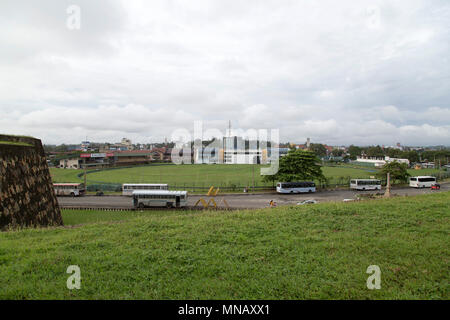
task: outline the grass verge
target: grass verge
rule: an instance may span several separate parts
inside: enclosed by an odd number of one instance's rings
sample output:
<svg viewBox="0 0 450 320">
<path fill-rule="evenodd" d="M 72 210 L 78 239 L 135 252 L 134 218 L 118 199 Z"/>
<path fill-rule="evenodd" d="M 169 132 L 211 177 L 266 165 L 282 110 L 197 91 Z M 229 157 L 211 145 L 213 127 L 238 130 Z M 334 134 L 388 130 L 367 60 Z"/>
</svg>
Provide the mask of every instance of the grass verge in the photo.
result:
<svg viewBox="0 0 450 320">
<path fill-rule="evenodd" d="M 32 229 L 0 233 L 0 299 L 448 299 L 450 192 L 441 192 L 436 194 L 348 203 L 325 203 L 316 205 L 230 212 L 210 211 L 135 212 L 134 214 L 90 211 L 82 212 L 64 211 L 64 221 L 70 226 L 47 229 Z M 368 265 L 378 265 L 381 269 L 381 290 L 368 290 L 366 285 Z M 81 270 L 81 290 L 68 290 L 66 285 L 68 265 L 78 265 Z"/>
</svg>

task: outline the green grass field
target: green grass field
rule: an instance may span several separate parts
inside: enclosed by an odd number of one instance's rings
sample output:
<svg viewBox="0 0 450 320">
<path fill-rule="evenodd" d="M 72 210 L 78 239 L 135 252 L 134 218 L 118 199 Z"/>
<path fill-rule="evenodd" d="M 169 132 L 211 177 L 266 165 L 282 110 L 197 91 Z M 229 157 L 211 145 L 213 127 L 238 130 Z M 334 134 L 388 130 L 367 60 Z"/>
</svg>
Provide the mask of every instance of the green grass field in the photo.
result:
<svg viewBox="0 0 450 320">
<path fill-rule="evenodd" d="M 115 183 L 119 184 L 126 183 L 167 183 L 174 187 L 188 187 L 192 186 L 201 187 L 217 186 L 228 187 L 236 186 L 237 189 L 253 185 L 253 168 L 256 186 L 273 185 L 270 183 L 263 183 L 260 174 L 260 170 L 261 166 L 243 165 L 216 165 L 153 165 L 130 168 L 125 168 L 110 170 L 100 170 L 96 172 L 88 173 L 87 177 L 88 185 L 99 183 Z M 323 171 L 325 176 L 330 179 L 330 184 L 334 184 L 345 183 L 348 178 L 368 178 L 376 175 L 377 169 L 373 168 L 343 166 L 338 167 L 324 166 Z M 83 178 L 76 177 L 79 174 L 84 172 L 82 170 L 64 169 L 52 168 L 50 169 L 54 182 L 82 182 Z M 410 170 L 410 175 L 426 175 L 439 172 L 431 168 L 422 170 Z"/>
<path fill-rule="evenodd" d="M 52 179 L 54 183 L 63 183 L 68 182 L 66 183 L 75 182 L 83 182 L 83 178 L 80 178 L 76 175 L 84 173 L 83 172 L 82 170 L 65 169 L 57 168 L 50 168 L 50 172 Z"/>
<path fill-rule="evenodd" d="M 67 227 L 0 232 L 0 299 L 448 299 L 450 192 L 349 203 L 325 203 L 312 206 L 285 207 L 247 211 L 173 211 L 123 212 L 63 211 L 63 217 Z M 381 290 L 368 290 L 366 285 L 368 265 L 378 265 L 381 269 Z M 68 290 L 66 286 L 68 265 L 78 265 L 81 270 L 81 290 Z"/>
</svg>

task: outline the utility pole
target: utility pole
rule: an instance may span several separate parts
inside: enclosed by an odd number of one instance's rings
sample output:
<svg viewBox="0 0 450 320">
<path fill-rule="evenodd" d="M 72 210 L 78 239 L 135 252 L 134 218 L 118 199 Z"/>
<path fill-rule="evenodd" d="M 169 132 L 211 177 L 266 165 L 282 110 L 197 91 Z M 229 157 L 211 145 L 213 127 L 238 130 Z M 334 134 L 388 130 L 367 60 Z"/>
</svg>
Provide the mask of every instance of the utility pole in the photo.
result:
<svg viewBox="0 0 450 320">
<path fill-rule="evenodd" d="M 440 180 L 441 178 L 442 173 L 441 170 L 441 159 L 439 159 L 439 167 L 438 176 Z"/>
<path fill-rule="evenodd" d="M 253 186 L 252 189 L 254 193 L 255 190 L 255 184 L 254 169 L 254 164 L 252 164 L 252 182 Z"/>
<path fill-rule="evenodd" d="M 84 186 L 86 189 L 87 191 L 87 175 L 86 162 L 86 158 L 84 158 Z"/>
<path fill-rule="evenodd" d="M 387 198 L 390 197 L 390 174 L 388 171 L 387 175 L 387 179 L 386 190 L 384 196 L 385 197 Z"/>
</svg>

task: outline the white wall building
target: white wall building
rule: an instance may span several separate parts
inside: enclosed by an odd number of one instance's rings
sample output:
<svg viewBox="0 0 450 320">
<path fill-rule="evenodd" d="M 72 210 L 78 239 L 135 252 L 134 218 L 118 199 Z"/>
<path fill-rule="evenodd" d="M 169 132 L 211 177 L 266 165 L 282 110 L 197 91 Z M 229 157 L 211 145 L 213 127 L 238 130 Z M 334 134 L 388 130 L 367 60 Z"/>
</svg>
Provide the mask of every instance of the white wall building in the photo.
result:
<svg viewBox="0 0 450 320">
<path fill-rule="evenodd" d="M 410 161 L 408 159 L 396 158 L 391 158 L 387 156 L 385 158 L 386 163 L 387 162 L 393 162 L 395 161 L 400 163 L 404 163 L 408 165 L 408 166 L 410 165 Z"/>
<path fill-rule="evenodd" d="M 263 163 L 263 151 L 258 149 L 248 149 L 246 150 L 240 150 L 224 151 L 224 163 L 227 164 L 259 164 Z"/>
<path fill-rule="evenodd" d="M 220 143 L 215 147 L 210 147 L 194 148 L 194 163 L 204 163 L 208 164 L 212 163 L 235 164 L 268 164 L 270 160 L 269 157 L 269 151 L 266 145 L 262 144 L 258 141 L 246 141 L 240 137 L 233 136 L 231 137 L 223 137 L 222 144 Z"/>
<path fill-rule="evenodd" d="M 263 149 L 259 141 L 246 141 L 241 137 L 233 136 L 228 137 L 223 137 L 223 144 L 224 147 L 223 152 L 223 163 L 228 164 L 267 164 L 267 144 Z"/>
<path fill-rule="evenodd" d="M 90 147 L 90 142 L 88 141 L 82 141 L 81 144 L 81 150 L 83 151 L 87 151 Z"/>
<path fill-rule="evenodd" d="M 194 148 L 194 163 L 197 164 L 206 164 L 223 163 L 223 150 L 218 148 L 203 147 L 201 148 Z"/>
<path fill-rule="evenodd" d="M 61 159 L 60 162 L 60 168 L 77 169 L 81 168 L 80 167 L 81 160 L 78 158 L 74 158 L 72 159 Z"/>
<path fill-rule="evenodd" d="M 376 157 L 358 156 L 356 162 L 366 163 L 370 163 L 374 165 L 376 167 L 381 167 L 385 165 L 387 163 L 396 161 L 400 163 L 405 163 L 409 166 L 410 163 L 408 159 L 395 158 L 391 158 L 387 156 L 383 157 Z"/>
</svg>

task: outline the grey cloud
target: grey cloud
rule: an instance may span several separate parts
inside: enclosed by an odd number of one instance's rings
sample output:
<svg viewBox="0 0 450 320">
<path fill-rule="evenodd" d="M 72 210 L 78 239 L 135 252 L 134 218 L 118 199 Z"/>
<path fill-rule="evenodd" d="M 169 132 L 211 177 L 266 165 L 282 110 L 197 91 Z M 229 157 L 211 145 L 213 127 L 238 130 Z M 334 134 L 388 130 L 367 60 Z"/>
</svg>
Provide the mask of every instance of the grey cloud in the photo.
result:
<svg viewBox="0 0 450 320">
<path fill-rule="evenodd" d="M 281 139 L 302 142 L 307 136 L 328 143 L 392 144 L 398 141 L 410 144 L 448 144 L 450 117 L 449 111 L 450 83 L 449 53 L 450 5 L 447 1 L 330 1 L 194 1 L 47 1 L 32 5 L 27 1 L 1 2 L 0 10 L 0 109 L 6 116 L 0 119 L 0 131 L 37 135 L 51 142 L 75 142 L 84 138 L 87 130 L 92 140 L 117 139 L 129 135 L 142 140 L 166 136 L 179 127 L 192 127 L 194 119 L 226 124 L 229 119 L 243 128 L 280 128 Z M 80 31 L 70 31 L 65 27 L 68 4 L 78 4 L 82 11 L 82 26 Z M 73 130 L 73 134 L 58 133 L 58 128 Z"/>
</svg>

